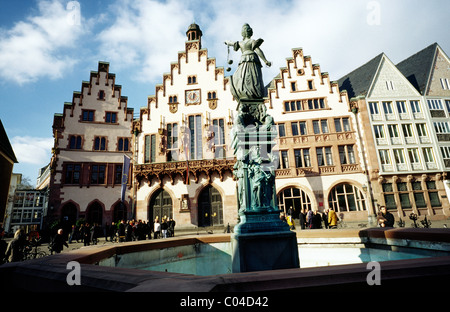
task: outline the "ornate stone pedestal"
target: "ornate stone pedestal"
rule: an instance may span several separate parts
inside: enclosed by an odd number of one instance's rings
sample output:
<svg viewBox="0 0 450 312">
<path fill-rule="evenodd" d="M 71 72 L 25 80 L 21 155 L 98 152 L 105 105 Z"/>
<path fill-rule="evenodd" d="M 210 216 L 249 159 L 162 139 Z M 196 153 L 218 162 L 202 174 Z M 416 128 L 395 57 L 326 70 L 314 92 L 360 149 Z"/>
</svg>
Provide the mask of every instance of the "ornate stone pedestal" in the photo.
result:
<svg viewBox="0 0 450 312">
<path fill-rule="evenodd" d="M 277 152 L 272 151 L 277 133 L 272 117 L 266 114 L 265 106 L 262 100 L 241 100 L 238 110 L 237 120 L 233 128 L 233 146 L 237 161 L 234 167 L 234 174 L 238 180 L 238 201 L 240 222 L 235 227 L 232 239 L 233 249 L 233 272 L 243 272 L 290 268 L 299 268 L 299 263 L 296 233 L 291 231 L 286 223 L 280 220 L 280 212 L 277 207 L 275 183 L 275 170 L 278 164 Z"/>
</svg>

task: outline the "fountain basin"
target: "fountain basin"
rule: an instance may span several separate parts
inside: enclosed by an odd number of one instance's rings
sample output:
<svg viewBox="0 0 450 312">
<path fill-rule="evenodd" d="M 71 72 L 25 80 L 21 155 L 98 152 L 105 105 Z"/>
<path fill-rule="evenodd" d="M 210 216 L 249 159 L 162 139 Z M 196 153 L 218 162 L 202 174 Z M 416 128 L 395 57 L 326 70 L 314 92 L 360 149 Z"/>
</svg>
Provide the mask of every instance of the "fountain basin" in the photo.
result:
<svg viewBox="0 0 450 312">
<path fill-rule="evenodd" d="M 211 251 L 220 255 L 227 255 L 230 235 L 208 235 L 173 238 L 162 240 L 133 242 L 106 246 L 94 246 L 31 261 L 7 264 L 0 266 L 0 275 L 3 281 L 2 288 L 26 290 L 55 291 L 168 291 L 172 292 L 241 291 L 267 291 L 305 289 L 312 290 L 336 289 L 338 285 L 340 290 L 368 290 L 366 278 L 369 271 L 362 258 L 357 259 L 359 263 L 313 266 L 296 269 L 290 269 L 227 274 L 227 272 L 214 275 L 206 275 L 197 269 L 197 275 L 183 273 L 165 272 L 165 267 L 160 267 L 160 272 L 127 267 L 131 262 L 138 263 L 137 259 L 148 256 L 143 254 L 153 250 L 172 257 L 181 258 L 180 250 L 191 250 L 194 259 L 197 252 Z M 397 252 L 412 252 L 420 257 L 412 259 L 381 261 L 383 290 L 387 287 L 402 287 L 406 290 L 413 290 L 417 287 L 423 287 L 423 283 L 427 282 L 427 289 L 438 288 L 441 280 L 450 277 L 450 229 L 377 229 L 358 230 L 311 230 L 297 232 L 301 267 L 302 265 L 302 253 L 316 252 L 328 243 L 337 248 L 359 248 L 363 246 L 380 250 L 386 250 L 393 254 Z M 76 261 L 81 264 L 81 286 L 69 286 L 66 280 L 68 273 L 67 264 L 71 261 Z M 210 262 L 196 267 L 217 266 L 217 263 Z M 158 260 L 160 265 L 170 263 Z M 120 263 L 128 265 L 121 267 L 115 267 Z M 124 255 L 129 258 L 126 263 Z"/>
</svg>

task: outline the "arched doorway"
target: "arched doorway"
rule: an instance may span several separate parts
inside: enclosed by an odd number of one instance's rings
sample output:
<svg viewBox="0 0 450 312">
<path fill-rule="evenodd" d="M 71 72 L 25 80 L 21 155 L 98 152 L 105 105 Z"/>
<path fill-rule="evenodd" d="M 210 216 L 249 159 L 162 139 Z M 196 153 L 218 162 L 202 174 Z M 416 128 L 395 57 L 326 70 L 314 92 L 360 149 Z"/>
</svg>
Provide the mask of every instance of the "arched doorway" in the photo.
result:
<svg viewBox="0 0 450 312">
<path fill-rule="evenodd" d="M 172 202 L 172 198 L 168 192 L 161 188 L 155 192 L 150 201 L 148 209 L 148 218 L 153 221 L 157 216 L 161 222 L 162 217 L 173 217 L 172 212 L 173 207 Z"/>
<path fill-rule="evenodd" d="M 334 187 L 331 191 L 329 195 L 328 200 L 329 207 L 334 209 L 334 211 L 338 212 L 342 212 L 361 211 L 366 210 L 366 206 L 365 199 L 362 192 L 355 186 L 347 183 L 343 183 Z"/>
<path fill-rule="evenodd" d="M 72 225 L 74 225 L 76 222 L 78 215 L 78 210 L 75 204 L 71 202 L 65 204 L 62 208 L 61 213 L 61 224 L 65 234 L 70 233 Z"/>
<path fill-rule="evenodd" d="M 122 202 L 118 202 L 113 208 L 113 219 L 112 221 L 116 223 L 122 220 L 127 220 L 127 209 L 126 205 Z"/>
<path fill-rule="evenodd" d="M 308 211 L 311 207 L 311 201 L 308 195 L 302 190 L 298 188 L 294 187 L 288 187 L 279 192 L 277 196 L 278 200 L 278 208 L 288 214 L 290 208 L 292 207 L 292 216 L 297 219 L 299 218 L 299 214 L 302 209 Z"/>
<path fill-rule="evenodd" d="M 97 200 L 88 206 L 87 213 L 86 221 L 91 225 L 95 223 L 101 225 L 102 225 L 103 219 L 103 208 L 99 202 Z"/>
<path fill-rule="evenodd" d="M 199 195 L 198 200 L 198 226 L 203 227 L 215 225 L 223 225 L 223 211 L 222 198 L 218 190 L 212 186 L 208 185 L 203 189 Z"/>
</svg>

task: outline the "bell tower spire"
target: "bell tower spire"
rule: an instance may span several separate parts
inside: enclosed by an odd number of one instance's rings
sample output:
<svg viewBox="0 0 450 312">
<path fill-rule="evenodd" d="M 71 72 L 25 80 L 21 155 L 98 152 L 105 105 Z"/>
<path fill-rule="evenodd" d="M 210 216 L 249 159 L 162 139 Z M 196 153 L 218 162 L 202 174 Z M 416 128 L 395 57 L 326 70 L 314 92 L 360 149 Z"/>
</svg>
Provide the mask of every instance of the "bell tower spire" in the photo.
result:
<svg viewBox="0 0 450 312">
<path fill-rule="evenodd" d="M 188 29 L 186 33 L 188 42 L 189 41 L 198 41 L 199 43 L 199 50 L 201 47 L 201 42 L 202 32 L 199 26 L 194 22 L 188 27 Z"/>
</svg>

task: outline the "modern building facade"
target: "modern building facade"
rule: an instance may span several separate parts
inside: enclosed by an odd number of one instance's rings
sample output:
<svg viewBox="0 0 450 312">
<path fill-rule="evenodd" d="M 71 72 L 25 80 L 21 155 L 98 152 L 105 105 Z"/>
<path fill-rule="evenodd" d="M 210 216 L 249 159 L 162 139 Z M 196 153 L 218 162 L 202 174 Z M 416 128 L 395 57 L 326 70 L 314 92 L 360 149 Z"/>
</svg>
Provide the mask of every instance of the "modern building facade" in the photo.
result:
<svg viewBox="0 0 450 312">
<path fill-rule="evenodd" d="M 407 219 L 411 213 L 430 218 L 445 218 L 450 215 L 449 210 L 449 205 L 443 181 L 446 174 L 445 169 L 438 153 L 440 146 L 434 134 L 434 127 L 427 101 L 415 87 L 389 59 L 383 52 L 370 61 L 339 80 L 340 89 L 348 91 L 352 107 L 358 110 L 357 116 L 359 120 L 360 130 L 366 151 L 365 155 L 368 165 L 368 171 L 370 178 L 370 187 L 375 201 L 378 205 L 382 205 L 396 214 L 397 219 Z"/>
<path fill-rule="evenodd" d="M 50 166 L 50 179 L 49 220 L 61 220 L 69 225 L 74 223 L 77 219 L 83 218 L 90 223 L 106 224 L 118 219 L 128 219 L 131 214 L 131 179 L 123 201 L 121 197 L 121 186 L 124 155 L 132 157 L 132 135 L 133 109 L 127 107 L 127 97 L 121 95 L 121 86 L 117 84 L 115 74 L 109 72 L 109 64 L 104 62 L 98 62 L 98 71 L 91 72 L 89 81 L 82 81 L 81 92 L 74 92 L 72 102 L 64 103 L 63 114 L 55 114 L 53 126 L 54 144 Z"/>
</svg>

